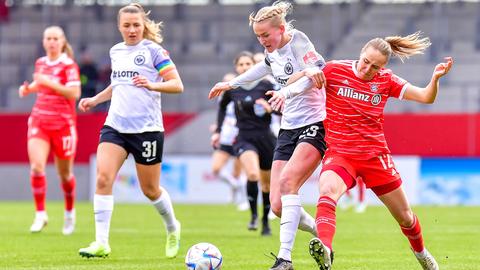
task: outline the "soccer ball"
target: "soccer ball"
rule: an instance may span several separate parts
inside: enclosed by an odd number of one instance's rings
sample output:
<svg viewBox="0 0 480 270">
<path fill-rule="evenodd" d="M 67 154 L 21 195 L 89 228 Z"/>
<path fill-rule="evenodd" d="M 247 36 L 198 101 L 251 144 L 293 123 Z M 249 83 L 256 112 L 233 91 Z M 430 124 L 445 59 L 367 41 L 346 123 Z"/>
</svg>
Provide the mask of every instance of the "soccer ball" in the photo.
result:
<svg viewBox="0 0 480 270">
<path fill-rule="evenodd" d="M 220 270 L 222 265 L 223 258 L 218 248 L 212 244 L 208 243 L 199 243 L 192 246 L 188 251 L 185 258 L 185 263 L 188 270 Z"/>
</svg>

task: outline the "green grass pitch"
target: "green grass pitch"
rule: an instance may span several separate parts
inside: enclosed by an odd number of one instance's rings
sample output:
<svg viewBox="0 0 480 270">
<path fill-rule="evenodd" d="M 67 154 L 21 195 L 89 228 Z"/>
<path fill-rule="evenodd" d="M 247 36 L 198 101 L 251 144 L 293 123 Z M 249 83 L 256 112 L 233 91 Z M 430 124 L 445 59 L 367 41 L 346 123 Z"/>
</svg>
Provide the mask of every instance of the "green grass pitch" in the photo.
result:
<svg viewBox="0 0 480 270">
<path fill-rule="evenodd" d="M 33 206 L 31 202 L 1 202 L 0 207 L 0 269 L 100 269 L 156 269 L 175 270 L 186 269 L 184 265 L 184 255 L 190 246 L 199 242 L 211 242 L 221 250 L 224 259 L 223 270 L 266 270 L 273 264 L 273 260 L 265 255 L 271 252 L 278 253 L 278 237 L 279 219 L 272 221 L 273 237 L 261 237 L 259 232 L 250 232 L 246 230 L 249 212 L 237 212 L 232 205 L 174 205 L 177 216 L 182 223 L 182 238 L 180 254 L 176 259 L 164 259 L 165 229 L 161 219 L 152 206 L 141 204 L 137 205 L 117 204 L 114 210 L 110 235 L 111 255 L 105 259 L 85 259 L 78 256 L 78 249 L 87 245 L 94 240 L 94 228 L 92 203 L 77 203 L 77 229 L 72 236 L 64 236 L 60 233 L 63 220 L 63 204 L 59 202 L 47 202 L 50 223 L 41 234 L 30 234 L 28 230 L 33 218 Z M 358 214 L 348 211 L 337 211 L 337 232 L 334 243 L 336 253 L 333 269 L 378 270 L 390 270 L 421 269 L 419 265 L 409 249 L 407 241 L 385 208 L 376 206 L 368 208 L 366 213 Z M 480 269 L 480 207 L 416 207 L 415 210 L 421 221 L 427 246 L 439 263 L 442 270 L 469 270 Z M 317 269 L 313 261 L 308 254 L 308 242 L 311 236 L 303 232 L 298 232 L 293 253 L 294 266 L 296 270 Z M 307 211 L 314 214 L 314 206 L 308 206 Z"/>
</svg>

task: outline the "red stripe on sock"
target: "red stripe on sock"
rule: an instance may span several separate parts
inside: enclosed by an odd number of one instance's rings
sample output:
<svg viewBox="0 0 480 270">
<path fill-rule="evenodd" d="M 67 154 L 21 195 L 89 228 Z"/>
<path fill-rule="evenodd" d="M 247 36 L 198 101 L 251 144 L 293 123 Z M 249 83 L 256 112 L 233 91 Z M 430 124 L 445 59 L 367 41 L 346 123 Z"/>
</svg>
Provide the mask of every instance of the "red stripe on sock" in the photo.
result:
<svg viewBox="0 0 480 270">
<path fill-rule="evenodd" d="M 74 176 L 72 176 L 70 180 L 62 182 L 62 188 L 64 192 L 65 205 L 65 209 L 66 211 L 70 211 L 74 208 L 75 194 L 76 181 Z"/>
<path fill-rule="evenodd" d="M 332 250 L 332 243 L 333 239 L 336 229 L 336 202 L 332 199 L 326 196 L 324 196 L 319 199 L 317 206 L 316 225 L 318 236 L 322 243 Z"/>
<path fill-rule="evenodd" d="M 46 179 L 45 175 L 31 175 L 31 186 L 34 200 L 35 204 L 36 211 L 45 211 L 46 189 Z"/>
<path fill-rule="evenodd" d="M 424 250 L 424 246 L 423 237 L 421 231 L 421 227 L 417 217 L 414 214 L 414 222 L 411 227 L 407 228 L 401 226 L 401 229 L 403 233 L 408 239 L 413 250 L 417 252 L 421 252 Z"/>
</svg>

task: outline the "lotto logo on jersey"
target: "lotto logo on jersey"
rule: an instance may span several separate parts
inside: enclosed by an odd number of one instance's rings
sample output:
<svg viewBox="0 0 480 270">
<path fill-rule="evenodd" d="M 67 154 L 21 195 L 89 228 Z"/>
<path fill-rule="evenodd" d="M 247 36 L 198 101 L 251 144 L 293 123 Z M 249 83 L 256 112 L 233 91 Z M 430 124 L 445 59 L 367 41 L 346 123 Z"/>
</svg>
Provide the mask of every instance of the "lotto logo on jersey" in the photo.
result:
<svg viewBox="0 0 480 270">
<path fill-rule="evenodd" d="M 371 96 L 367 94 L 359 93 L 352 88 L 348 88 L 340 87 L 338 90 L 337 95 L 350 98 L 355 99 L 366 102 L 371 102 L 371 104 L 376 106 L 377 105 L 381 103 L 382 99 L 381 95 L 377 94 L 372 97 Z"/>
<path fill-rule="evenodd" d="M 139 72 L 135 71 L 121 71 L 113 70 L 112 73 L 112 78 L 132 78 L 139 75 Z"/>
</svg>

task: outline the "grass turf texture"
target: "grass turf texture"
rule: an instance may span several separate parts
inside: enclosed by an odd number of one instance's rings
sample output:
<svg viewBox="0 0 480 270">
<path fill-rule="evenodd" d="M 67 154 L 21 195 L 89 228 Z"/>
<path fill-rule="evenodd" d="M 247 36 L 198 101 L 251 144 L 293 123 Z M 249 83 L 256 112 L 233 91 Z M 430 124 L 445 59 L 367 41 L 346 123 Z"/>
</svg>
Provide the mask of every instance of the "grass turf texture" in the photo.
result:
<svg viewBox="0 0 480 270">
<path fill-rule="evenodd" d="M 272 221 L 273 237 L 261 237 L 259 231 L 255 232 L 247 231 L 248 212 L 237 212 L 234 206 L 190 205 L 174 205 L 178 219 L 182 222 L 182 242 L 179 256 L 173 260 L 164 258 L 165 232 L 163 222 L 152 206 L 119 204 L 115 205 L 110 234 L 111 256 L 105 259 L 85 259 L 78 256 L 78 249 L 87 246 L 94 238 L 94 225 L 92 203 L 77 203 L 77 229 L 72 236 L 64 236 L 60 233 L 63 222 L 63 204 L 58 202 L 48 202 L 49 223 L 42 233 L 32 234 L 28 231 L 33 219 L 32 202 L 0 202 L 0 269 L 164 269 L 168 270 L 185 269 L 184 256 L 191 245 L 200 242 L 210 242 L 217 246 L 222 253 L 224 260 L 223 269 L 230 270 L 268 269 L 274 262 L 264 254 L 277 253 L 279 245 L 278 241 L 279 219 Z M 421 269 L 408 247 L 408 243 L 393 219 L 384 207 L 369 207 L 365 214 L 356 214 L 350 211 L 337 211 L 337 233 L 334 241 L 335 255 L 334 270 L 346 269 L 367 270 Z M 442 270 L 467 269 L 480 269 L 480 225 L 480 207 L 415 207 L 415 211 L 419 217 L 422 225 L 427 246 L 439 263 Z M 317 269 L 314 262 L 308 254 L 308 242 L 312 236 L 303 232 L 298 232 L 293 253 L 294 266 L 296 270 Z M 314 207 L 308 206 L 307 211 L 314 214 Z"/>
</svg>

